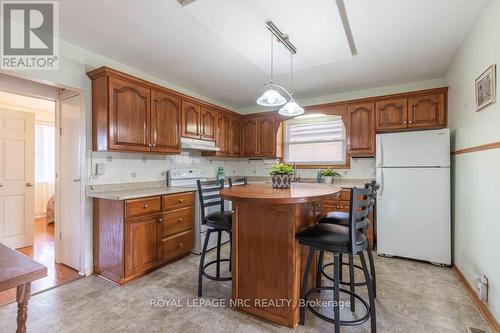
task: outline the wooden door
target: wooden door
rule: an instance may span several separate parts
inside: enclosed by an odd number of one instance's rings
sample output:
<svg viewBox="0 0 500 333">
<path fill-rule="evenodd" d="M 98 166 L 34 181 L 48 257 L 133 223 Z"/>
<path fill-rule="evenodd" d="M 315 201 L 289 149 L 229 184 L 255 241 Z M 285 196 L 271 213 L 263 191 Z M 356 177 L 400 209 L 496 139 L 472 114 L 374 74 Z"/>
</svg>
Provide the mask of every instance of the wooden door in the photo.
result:
<svg viewBox="0 0 500 333">
<path fill-rule="evenodd" d="M 170 153 L 176 153 L 180 152 L 180 133 L 181 111 L 181 99 L 175 96 L 152 90 L 151 95 L 152 102 L 151 107 L 151 151 Z"/>
<path fill-rule="evenodd" d="M 157 229 L 159 225 L 158 220 L 159 216 L 155 215 L 152 215 L 140 218 L 130 219 L 125 221 L 125 278 L 144 271 L 154 266 L 158 263 L 158 243 L 159 235 Z"/>
<path fill-rule="evenodd" d="M 274 123 L 274 117 L 265 116 L 267 117 L 259 117 L 257 121 L 258 127 L 259 156 L 270 157 L 274 157 L 276 154 L 276 135 Z"/>
<path fill-rule="evenodd" d="M 374 116 L 374 102 L 366 102 L 368 103 L 352 104 L 348 105 L 349 127 L 349 152 L 351 156 L 374 156 L 375 152 L 375 139 Z"/>
<path fill-rule="evenodd" d="M 240 155 L 240 147 L 241 127 L 241 123 L 238 117 L 230 117 L 230 120 L 228 134 L 228 153 L 232 155 Z"/>
<path fill-rule="evenodd" d="M 375 127 L 376 131 L 387 131 L 398 130 L 407 128 L 407 113 L 408 99 L 404 98 L 398 99 L 385 100 L 376 102 L 375 107 Z"/>
<path fill-rule="evenodd" d="M 0 110 L 0 242 L 12 248 L 19 248 L 33 245 L 33 221 L 35 208 L 34 203 L 35 182 L 34 123 L 34 113 L 6 110 Z"/>
<path fill-rule="evenodd" d="M 248 118 L 244 119 L 243 124 L 243 155 L 247 157 L 250 156 L 258 156 L 259 152 L 258 148 L 257 133 L 257 119 L 252 117 L 253 118 Z"/>
<path fill-rule="evenodd" d="M 85 187 L 81 180 L 84 176 L 81 171 L 81 158 L 82 150 L 85 151 L 85 142 L 83 138 L 82 119 L 84 115 L 81 111 L 81 95 L 71 95 L 67 97 L 62 95 L 59 105 L 59 115 L 58 124 L 61 128 L 56 151 L 59 155 L 58 182 L 56 183 L 55 232 L 60 236 L 55 238 L 56 261 L 82 272 L 80 258 L 81 227 L 83 222 L 82 211 L 85 207 Z"/>
<path fill-rule="evenodd" d="M 112 77 L 109 77 L 109 137 L 110 135 L 109 149 L 114 150 L 141 151 L 149 151 L 150 139 L 150 90 L 132 83 Z"/>
<path fill-rule="evenodd" d="M 216 143 L 217 145 L 220 149 L 220 153 L 224 154 L 228 152 L 228 133 L 229 121 L 228 116 L 225 112 L 220 112 L 218 116 L 217 127 L 217 138 Z"/>
<path fill-rule="evenodd" d="M 202 106 L 200 109 L 200 116 L 201 132 L 200 130 L 201 139 L 209 141 L 216 141 L 217 112 L 216 110 Z"/>
<path fill-rule="evenodd" d="M 408 128 L 437 128 L 446 126 L 445 111 L 445 94 L 434 94 L 432 95 L 426 95 L 409 98 L 408 107 Z"/>
<path fill-rule="evenodd" d="M 184 137 L 200 139 L 201 128 L 200 123 L 200 119 L 201 119 L 200 115 L 201 113 L 199 105 L 182 99 L 182 128 L 181 135 Z"/>
</svg>

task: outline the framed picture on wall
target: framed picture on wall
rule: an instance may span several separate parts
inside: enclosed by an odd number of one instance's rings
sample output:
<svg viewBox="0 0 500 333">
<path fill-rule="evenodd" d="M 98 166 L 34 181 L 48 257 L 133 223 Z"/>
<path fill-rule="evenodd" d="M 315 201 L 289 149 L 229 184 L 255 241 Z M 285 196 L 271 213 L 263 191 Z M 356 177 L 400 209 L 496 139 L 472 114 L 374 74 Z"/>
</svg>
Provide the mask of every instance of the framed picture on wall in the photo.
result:
<svg viewBox="0 0 500 333">
<path fill-rule="evenodd" d="M 496 64 L 490 66 L 487 70 L 476 79 L 475 84 L 476 107 L 476 111 L 479 111 L 483 109 L 487 106 L 492 104 L 496 102 Z"/>
</svg>

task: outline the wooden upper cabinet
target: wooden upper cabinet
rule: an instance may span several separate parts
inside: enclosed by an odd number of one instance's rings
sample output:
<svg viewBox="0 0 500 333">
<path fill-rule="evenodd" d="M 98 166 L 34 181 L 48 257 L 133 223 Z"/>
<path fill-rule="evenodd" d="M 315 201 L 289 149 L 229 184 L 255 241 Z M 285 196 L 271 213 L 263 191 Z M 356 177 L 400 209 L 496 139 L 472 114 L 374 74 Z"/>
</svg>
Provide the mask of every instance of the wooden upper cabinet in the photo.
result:
<svg viewBox="0 0 500 333">
<path fill-rule="evenodd" d="M 231 116 L 228 125 L 228 134 L 227 151 L 230 155 L 239 156 L 240 154 L 240 147 L 241 127 L 241 123 L 239 118 L 235 116 Z"/>
<path fill-rule="evenodd" d="M 150 90 L 127 81 L 112 77 L 109 77 L 109 115 L 108 130 L 109 136 L 108 149 L 117 150 L 142 151 L 149 151 L 150 133 L 149 129 L 150 125 Z"/>
<path fill-rule="evenodd" d="M 446 124 L 446 115 L 445 94 L 433 94 L 431 95 L 425 95 L 409 98 L 408 105 L 408 128 L 435 128 L 444 127 Z"/>
<path fill-rule="evenodd" d="M 201 135 L 201 125 L 200 127 L 201 114 L 200 105 L 190 102 L 191 101 L 182 100 L 182 130 L 181 135 L 184 137 L 200 139 Z"/>
<path fill-rule="evenodd" d="M 173 95 L 166 94 L 158 91 L 153 90 L 151 93 L 152 104 L 151 105 L 151 151 L 159 152 L 172 153 L 180 152 L 180 134 L 181 112 L 181 99 Z"/>
<path fill-rule="evenodd" d="M 220 149 L 219 153 L 224 154 L 228 152 L 228 131 L 229 121 L 228 116 L 226 113 L 222 112 L 218 114 L 217 125 L 217 129 L 216 144 L 219 148 Z"/>
<path fill-rule="evenodd" d="M 253 118 L 245 118 L 242 123 L 243 147 L 243 155 L 248 157 L 249 156 L 258 156 L 259 152 L 257 134 L 258 136 L 257 125 L 257 118 L 251 117 Z"/>
<path fill-rule="evenodd" d="M 348 106 L 349 134 L 349 154 L 352 156 L 374 156 L 375 150 L 374 102 L 366 102 L 368 103 L 350 104 Z"/>
<path fill-rule="evenodd" d="M 216 134 L 217 120 L 218 112 L 214 109 L 203 106 L 201 106 L 200 111 L 200 135 L 201 139 L 211 141 L 216 141 Z"/>
<path fill-rule="evenodd" d="M 408 119 L 407 115 L 408 105 L 408 98 L 400 98 L 398 99 L 393 99 L 377 101 L 375 105 L 375 127 L 377 131 L 387 131 L 394 130 L 403 129 L 407 128 Z"/>
<path fill-rule="evenodd" d="M 268 157 L 274 157 L 276 154 L 276 135 L 274 117 L 264 116 L 266 117 L 258 117 L 257 119 L 259 150 L 259 156 Z"/>
</svg>

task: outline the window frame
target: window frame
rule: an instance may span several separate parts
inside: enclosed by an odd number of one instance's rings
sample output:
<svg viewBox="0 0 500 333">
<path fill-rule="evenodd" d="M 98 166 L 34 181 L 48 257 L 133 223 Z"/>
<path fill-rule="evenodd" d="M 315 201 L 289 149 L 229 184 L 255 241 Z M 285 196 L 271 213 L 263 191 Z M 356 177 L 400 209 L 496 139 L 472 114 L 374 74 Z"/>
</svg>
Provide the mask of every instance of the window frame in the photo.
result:
<svg viewBox="0 0 500 333">
<path fill-rule="evenodd" d="M 305 114 L 309 114 L 320 113 L 327 115 L 332 115 L 341 116 L 345 129 L 345 134 L 346 140 L 345 144 L 346 150 L 345 160 L 343 164 L 296 164 L 296 169 L 319 169 L 323 168 L 346 169 L 350 169 L 351 156 L 349 152 L 349 147 L 350 135 L 349 130 L 348 117 L 347 104 L 328 104 L 324 105 L 317 105 L 313 106 L 305 107 Z M 282 132 L 282 150 L 283 154 L 286 150 L 286 137 L 287 133 L 284 129 Z M 285 124 L 281 124 L 282 128 L 285 129 Z M 286 118 L 288 119 L 283 119 L 284 122 L 291 118 Z M 283 155 L 282 160 L 284 160 L 284 155 Z"/>
</svg>

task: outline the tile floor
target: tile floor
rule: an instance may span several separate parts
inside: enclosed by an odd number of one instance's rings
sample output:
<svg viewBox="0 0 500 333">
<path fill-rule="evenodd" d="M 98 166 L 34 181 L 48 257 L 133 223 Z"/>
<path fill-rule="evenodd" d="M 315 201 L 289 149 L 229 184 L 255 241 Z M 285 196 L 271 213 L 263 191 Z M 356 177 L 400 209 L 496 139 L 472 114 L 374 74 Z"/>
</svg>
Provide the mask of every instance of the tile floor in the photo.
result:
<svg viewBox="0 0 500 333">
<path fill-rule="evenodd" d="M 155 271 L 124 286 L 118 287 L 96 276 L 87 277 L 33 296 L 29 304 L 28 332 L 232 332 L 332 332 L 334 327 L 308 313 L 305 326 L 299 326 L 294 330 L 276 325 L 227 307 L 188 307 L 187 303 L 196 298 L 198 256 L 191 255 L 172 264 Z M 467 332 L 468 327 L 483 329 L 489 332 L 488 327 L 471 301 L 452 270 L 424 263 L 400 259 L 376 257 L 378 284 L 377 310 L 378 332 L 417 332 L 422 333 Z M 229 299 L 231 291 L 230 282 L 205 281 L 204 299 Z M 1 332 L 15 332 L 16 304 L 10 304 L 0 307 Z M 151 307 L 151 300 L 160 298 L 175 300 L 178 306 Z M 369 322 L 361 326 L 343 328 L 341 332 L 370 332 Z M 346 308 L 342 313 L 343 319 L 347 319 L 353 315 Z M 332 294 L 324 291 L 320 298 L 332 299 Z M 366 288 L 360 288 L 359 293 L 366 295 Z M 359 305 L 356 310 L 362 311 Z"/>
<path fill-rule="evenodd" d="M 79 278 L 79 275 L 77 271 L 62 264 L 55 263 L 54 250 L 54 224 L 47 224 L 45 218 L 37 218 L 34 222 L 35 226 L 34 231 L 34 245 L 19 249 L 18 251 L 32 258 L 36 261 L 44 265 L 48 268 L 47 276 L 32 283 L 32 294 L 37 293 Z M 15 301 L 16 288 L 0 292 L 0 305 Z"/>
</svg>

